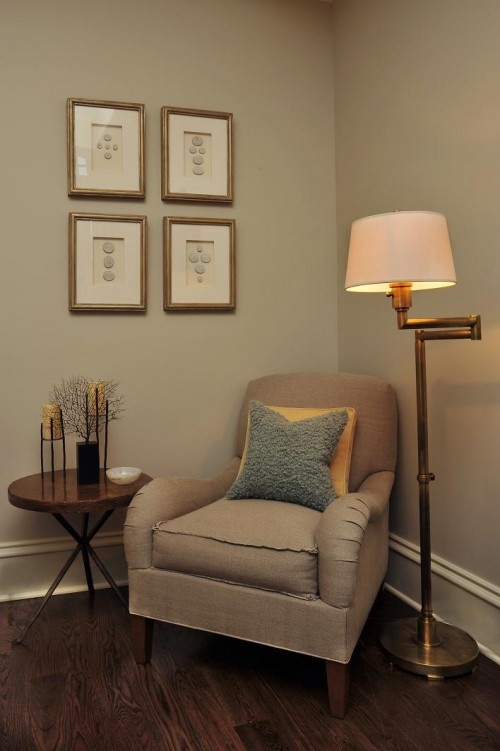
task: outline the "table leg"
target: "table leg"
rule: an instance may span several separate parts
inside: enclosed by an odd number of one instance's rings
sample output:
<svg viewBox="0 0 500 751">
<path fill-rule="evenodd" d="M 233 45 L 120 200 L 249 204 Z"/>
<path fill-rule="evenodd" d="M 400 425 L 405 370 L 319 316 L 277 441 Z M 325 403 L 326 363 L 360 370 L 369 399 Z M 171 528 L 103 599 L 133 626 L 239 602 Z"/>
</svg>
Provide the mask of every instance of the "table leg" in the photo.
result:
<svg viewBox="0 0 500 751">
<path fill-rule="evenodd" d="M 84 565 L 88 589 L 90 594 L 95 594 L 89 555 L 108 582 L 123 605 L 128 611 L 128 605 L 110 574 L 90 543 L 94 536 L 101 528 L 114 511 L 112 509 L 105 511 L 88 533 L 88 528 L 90 513 L 85 511 L 82 523 L 82 531 L 80 535 L 65 518 L 59 513 L 52 514 L 63 527 L 76 541 L 77 545 L 56 577 L 43 599 L 41 604 L 30 619 L 22 634 L 14 640 L 12 644 L 21 644 L 29 630 L 42 611 L 58 585 L 63 578 L 78 555 L 81 551 Z"/>
<path fill-rule="evenodd" d="M 81 537 L 83 541 L 83 545 L 81 550 L 87 583 L 88 590 L 91 595 L 95 593 L 93 581 L 88 552 L 88 546 L 84 543 L 88 538 L 88 534 L 89 512 L 83 513 Z"/>
<path fill-rule="evenodd" d="M 91 541 L 113 512 L 113 509 L 105 511 L 88 533 L 88 518 L 83 520 L 82 529 L 82 534 L 78 535 L 76 531 L 66 519 L 59 513 L 52 514 L 59 522 L 74 538 L 81 545 L 82 555 L 84 562 L 86 573 L 88 565 L 89 575 L 86 582 L 92 581 L 89 556 L 90 556 L 119 598 L 123 605 L 128 611 L 128 604 L 123 597 L 116 584 L 105 566 L 91 545 Z M 89 592 L 94 593 L 94 588 L 92 582 L 92 590 L 89 584 Z M 91 516 L 86 512 L 85 517 Z"/>
<path fill-rule="evenodd" d="M 43 599 L 42 602 L 30 619 L 22 634 L 12 642 L 14 644 L 21 644 L 31 627 L 42 611 L 58 585 L 66 573 L 81 550 L 82 546 L 80 543 L 72 553 L 59 573 L 56 577 Z"/>
<path fill-rule="evenodd" d="M 94 562 L 98 567 L 103 575 L 106 579 L 128 612 L 128 604 L 122 595 L 119 589 L 103 563 L 98 556 L 94 550 L 89 544 L 88 548 L 88 552 L 91 556 Z"/>
</svg>

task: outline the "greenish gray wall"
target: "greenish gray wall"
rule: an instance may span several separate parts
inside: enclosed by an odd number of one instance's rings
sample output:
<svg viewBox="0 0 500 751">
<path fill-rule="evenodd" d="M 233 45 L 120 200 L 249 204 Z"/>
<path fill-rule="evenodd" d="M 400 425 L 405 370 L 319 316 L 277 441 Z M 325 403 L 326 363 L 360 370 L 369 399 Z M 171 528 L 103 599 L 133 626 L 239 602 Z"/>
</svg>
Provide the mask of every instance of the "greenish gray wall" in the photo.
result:
<svg viewBox="0 0 500 751">
<path fill-rule="evenodd" d="M 118 3 L 23 0 L 19 3 L 2 3 L 0 30 L 1 149 L 2 365 L 0 372 L 2 414 L 0 482 L 4 499 L 0 513 L 0 544 L 60 535 L 52 518 L 20 511 L 8 505 L 6 488 L 12 479 L 39 470 L 39 414 L 53 383 L 76 374 L 119 381 L 126 403 L 125 415 L 110 428 L 110 465 L 138 465 L 151 475 L 182 473 L 206 476 L 222 467 L 232 455 L 236 412 L 247 380 L 274 371 L 337 369 L 334 233 L 333 118 L 330 7 L 324 3 L 295 0 L 127 0 Z M 147 215 L 149 232 L 148 265 L 148 310 L 145 315 L 68 313 L 67 216 L 78 211 Z M 68 96 L 142 103 L 146 105 L 146 201 L 68 198 L 66 192 L 66 100 Z M 162 220 L 163 216 L 228 217 L 236 219 L 237 305 L 235 314 L 165 313 L 162 308 Z M 234 116 L 235 199 L 232 206 L 160 201 L 160 107 L 164 105 L 231 111 Z M 69 464 L 74 466 L 74 451 L 69 447 Z"/>
<path fill-rule="evenodd" d="M 399 575 L 399 543 L 410 554 L 412 544 L 418 542 L 418 498 L 413 333 L 398 331 L 390 302 L 381 295 L 347 294 L 343 290 L 350 226 L 354 218 L 395 210 L 422 209 L 444 212 L 448 219 L 458 280 L 455 288 L 414 294 L 413 317 L 483 314 L 483 341 L 431 342 L 427 345 L 430 469 L 438 477 L 431 487 L 432 549 L 447 567 L 491 593 L 492 602 L 500 603 L 499 505 L 500 361 L 499 243 L 500 231 L 500 103 L 498 84 L 500 77 L 500 4 L 492 0 L 376 0 L 336 0 L 333 6 L 336 170 L 338 239 L 339 346 L 340 369 L 371 373 L 389 379 L 396 387 L 400 410 L 400 455 L 398 480 L 391 511 L 392 546 L 391 573 L 396 587 L 419 599 Z M 500 644 L 497 609 L 494 631 L 497 651 Z M 447 603 L 443 600 L 437 609 L 444 617 Z"/>
</svg>

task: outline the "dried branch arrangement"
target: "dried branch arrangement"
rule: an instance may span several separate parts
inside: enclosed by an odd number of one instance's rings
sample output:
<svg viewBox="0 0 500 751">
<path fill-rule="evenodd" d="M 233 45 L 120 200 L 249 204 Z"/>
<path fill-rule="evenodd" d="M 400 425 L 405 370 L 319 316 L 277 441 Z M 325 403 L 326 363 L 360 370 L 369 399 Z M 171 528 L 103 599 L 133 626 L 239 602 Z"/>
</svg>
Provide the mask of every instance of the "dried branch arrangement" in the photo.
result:
<svg viewBox="0 0 500 751">
<path fill-rule="evenodd" d="M 60 385 L 54 385 L 49 397 L 49 401 L 60 406 L 63 414 L 65 433 L 74 434 L 88 442 L 92 433 L 96 432 L 96 426 L 100 432 L 105 427 L 104 410 L 107 401 L 107 421 L 117 420 L 124 410 L 123 399 L 118 393 L 119 382 L 113 381 L 99 381 L 79 376 L 74 376 L 62 380 Z"/>
</svg>

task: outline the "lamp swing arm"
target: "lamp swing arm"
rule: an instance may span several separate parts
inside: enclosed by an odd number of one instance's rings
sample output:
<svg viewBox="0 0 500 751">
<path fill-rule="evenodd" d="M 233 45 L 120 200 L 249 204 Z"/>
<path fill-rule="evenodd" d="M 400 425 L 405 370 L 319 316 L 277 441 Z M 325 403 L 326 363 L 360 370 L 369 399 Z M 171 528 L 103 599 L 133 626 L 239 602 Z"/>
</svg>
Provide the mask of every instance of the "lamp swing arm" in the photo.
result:
<svg viewBox="0 0 500 751">
<path fill-rule="evenodd" d="M 398 284 L 390 284 L 390 290 L 386 292 L 386 296 L 392 298 L 392 307 L 396 312 L 398 329 L 422 329 L 420 335 L 422 339 L 462 339 L 481 340 L 481 319 L 479 315 L 473 315 L 458 317 L 418 318 L 408 319 L 408 312 L 412 305 L 411 283 L 400 283 Z M 427 329 L 445 329 L 445 331 L 428 332 Z"/>
<path fill-rule="evenodd" d="M 397 323 L 399 329 L 417 329 L 416 336 L 423 340 L 469 339 L 474 340 L 481 340 L 481 319 L 480 315 L 473 315 L 461 317 L 439 318 L 422 318 L 408 319 L 406 310 L 397 310 Z M 446 329 L 443 331 L 434 331 L 434 329 Z"/>
</svg>

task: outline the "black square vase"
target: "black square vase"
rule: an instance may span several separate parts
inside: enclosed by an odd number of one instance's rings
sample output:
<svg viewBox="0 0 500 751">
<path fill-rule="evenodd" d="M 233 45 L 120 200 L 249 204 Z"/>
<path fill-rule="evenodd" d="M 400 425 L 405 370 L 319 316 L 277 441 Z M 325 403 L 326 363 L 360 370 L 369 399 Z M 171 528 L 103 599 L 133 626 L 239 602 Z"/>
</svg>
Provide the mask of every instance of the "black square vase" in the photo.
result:
<svg viewBox="0 0 500 751">
<path fill-rule="evenodd" d="M 96 484 L 99 482 L 100 472 L 99 447 L 96 441 L 88 442 L 77 442 L 77 484 Z"/>
</svg>

